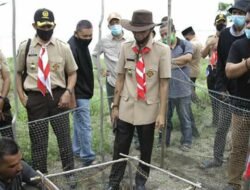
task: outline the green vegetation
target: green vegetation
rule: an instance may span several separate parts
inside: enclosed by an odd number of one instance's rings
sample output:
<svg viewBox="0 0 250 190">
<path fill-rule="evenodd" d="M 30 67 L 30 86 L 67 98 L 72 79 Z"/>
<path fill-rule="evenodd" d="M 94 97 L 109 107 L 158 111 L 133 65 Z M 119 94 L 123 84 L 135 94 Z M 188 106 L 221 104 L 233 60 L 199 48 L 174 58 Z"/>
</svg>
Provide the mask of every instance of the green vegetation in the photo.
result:
<svg viewBox="0 0 250 190">
<path fill-rule="evenodd" d="M 101 153 L 100 146 L 101 141 L 100 124 L 100 101 L 101 103 L 100 94 L 100 88 L 97 79 L 95 69 L 95 86 L 94 95 L 91 101 L 91 116 L 93 132 L 93 146 L 98 155 L 102 154 Z M 20 144 L 23 154 L 23 156 L 27 161 L 31 161 L 30 154 L 30 145 L 28 129 L 27 120 L 27 116 L 25 108 L 19 102 L 19 106 L 17 122 L 16 128 L 17 136 L 18 143 Z M 112 133 L 110 120 L 108 108 L 106 92 L 105 83 L 105 79 L 103 76 L 102 81 L 103 85 L 104 103 L 103 126 L 104 135 L 103 150 L 105 154 L 111 154 L 114 136 Z M 205 70 L 207 66 L 207 60 L 203 59 L 201 65 L 201 72 L 198 80 L 197 81 L 198 86 L 197 91 L 199 97 L 202 101 L 202 104 L 206 106 L 210 100 L 207 98 L 206 87 L 206 83 Z M 60 160 L 57 143 L 55 136 L 52 129 L 50 127 L 49 137 L 48 160 L 49 165 L 53 166 L 54 162 Z M 201 107 L 193 105 L 193 109 L 196 120 L 197 125 L 201 125 L 204 121 L 204 116 L 202 116 L 203 112 L 201 111 Z M 12 112 L 15 114 L 14 105 L 13 82 L 11 87 L 10 97 L 12 104 Z M 179 122 L 175 113 L 173 118 L 173 122 L 174 126 L 179 126 Z M 13 68 L 12 59 L 8 59 L 12 74 L 13 79 Z M 72 130 L 72 114 L 70 114 L 71 122 L 71 132 Z M 174 130 L 178 130 L 179 129 L 175 127 Z M 156 131 L 156 135 L 158 138 L 158 134 Z M 177 143 L 176 141 L 172 144 Z"/>
</svg>

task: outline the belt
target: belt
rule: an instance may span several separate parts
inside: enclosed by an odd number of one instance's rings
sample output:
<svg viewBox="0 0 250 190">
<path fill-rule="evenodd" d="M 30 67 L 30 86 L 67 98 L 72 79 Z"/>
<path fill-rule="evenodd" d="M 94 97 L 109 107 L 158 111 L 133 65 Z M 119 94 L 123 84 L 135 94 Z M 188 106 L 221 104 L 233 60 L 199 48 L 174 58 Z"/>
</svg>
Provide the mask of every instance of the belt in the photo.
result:
<svg viewBox="0 0 250 190">
<path fill-rule="evenodd" d="M 32 94 L 43 94 L 39 91 L 31 90 L 27 90 L 26 93 L 27 95 Z M 66 89 L 64 88 L 60 87 L 56 87 L 52 89 L 52 92 L 63 91 Z M 47 90 L 45 94 L 45 95 L 50 94 Z"/>
</svg>

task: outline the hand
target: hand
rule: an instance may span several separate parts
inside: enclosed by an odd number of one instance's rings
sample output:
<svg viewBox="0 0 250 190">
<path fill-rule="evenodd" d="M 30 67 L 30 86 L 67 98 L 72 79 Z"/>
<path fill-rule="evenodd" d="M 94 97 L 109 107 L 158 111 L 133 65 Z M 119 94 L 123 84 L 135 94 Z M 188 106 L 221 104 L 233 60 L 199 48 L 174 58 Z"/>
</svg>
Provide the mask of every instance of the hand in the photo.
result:
<svg viewBox="0 0 250 190">
<path fill-rule="evenodd" d="M 118 107 L 114 107 L 113 109 L 112 107 L 111 120 L 113 124 L 115 120 L 118 119 L 119 115 L 119 112 Z"/>
<path fill-rule="evenodd" d="M 26 107 L 28 98 L 25 94 L 21 99 L 20 97 L 20 100 L 23 106 Z"/>
<path fill-rule="evenodd" d="M 220 94 L 219 99 L 225 102 L 228 102 L 229 100 L 229 96 L 230 96 L 228 91 L 224 91 L 220 92 Z"/>
<path fill-rule="evenodd" d="M 70 96 L 71 96 L 69 92 L 67 91 L 66 90 L 60 98 L 58 105 L 59 108 L 68 108 L 69 106 L 70 100 Z"/>
<path fill-rule="evenodd" d="M 102 76 L 105 77 L 106 77 L 110 75 L 110 71 L 102 70 Z"/>
<path fill-rule="evenodd" d="M 218 38 L 216 36 L 212 36 L 214 37 L 211 37 L 207 43 L 208 46 L 212 47 L 216 45 L 218 41 Z"/>
<path fill-rule="evenodd" d="M 156 119 L 155 126 L 156 129 L 160 129 L 164 127 L 165 125 L 165 117 L 163 115 L 159 114 Z"/>
</svg>

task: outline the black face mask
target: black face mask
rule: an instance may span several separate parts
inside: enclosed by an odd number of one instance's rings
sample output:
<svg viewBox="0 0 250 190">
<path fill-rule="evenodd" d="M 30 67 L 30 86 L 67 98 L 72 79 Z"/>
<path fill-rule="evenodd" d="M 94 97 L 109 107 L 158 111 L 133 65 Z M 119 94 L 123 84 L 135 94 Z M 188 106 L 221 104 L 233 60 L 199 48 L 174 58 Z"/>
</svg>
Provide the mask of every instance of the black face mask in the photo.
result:
<svg viewBox="0 0 250 190">
<path fill-rule="evenodd" d="M 226 25 L 222 23 L 221 23 L 217 25 L 216 26 L 216 30 L 220 32 L 221 31 L 225 28 L 226 28 Z"/>
<path fill-rule="evenodd" d="M 43 30 L 37 29 L 37 33 L 38 37 L 42 39 L 42 40 L 46 42 L 49 41 L 52 36 L 53 32 L 53 28 L 52 30 L 45 31 Z"/>
<path fill-rule="evenodd" d="M 145 45 L 148 41 L 150 37 L 151 33 L 150 31 L 149 33 L 144 39 L 140 40 L 135 39 L 138 46 Z"/>
<path fill-rule="evenodd" d="M 92 40 L 93 39 L 85 39 L 75 38 L 77 39 L 77 43 L 82 47 L 88 47 L 88 46 Z"/>
</svg>

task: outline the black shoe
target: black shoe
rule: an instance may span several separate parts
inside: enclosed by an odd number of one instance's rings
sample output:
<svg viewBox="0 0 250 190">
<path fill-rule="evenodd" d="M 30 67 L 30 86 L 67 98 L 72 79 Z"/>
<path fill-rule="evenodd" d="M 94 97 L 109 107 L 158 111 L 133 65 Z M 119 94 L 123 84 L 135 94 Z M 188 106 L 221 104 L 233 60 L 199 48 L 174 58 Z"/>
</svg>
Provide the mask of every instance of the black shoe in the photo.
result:
<svg viewBox="0 0 250 190">
<path fill-rule="evenodd" d="M 135 190 L 146 190 L 145 185 L 136 185 L 135 188 Z"/>
<path fill-rule="evenodd" d="M 202 169 L 206 169 L 216 167 L 218 167 L 222 166 L 222 162 L 216 161 L 218 160 L 212 159 L 214 160 L 206 160 L 202 162 L 201 167 Z"/>
<path fill-rule="evenodd" d="M 88 167 L 86 166 L 94 165 L 98 164 L 98 161 L 94 160 L 88 162 L 84 162 L 82 163 L 83 167 Z"/>
</svg>

